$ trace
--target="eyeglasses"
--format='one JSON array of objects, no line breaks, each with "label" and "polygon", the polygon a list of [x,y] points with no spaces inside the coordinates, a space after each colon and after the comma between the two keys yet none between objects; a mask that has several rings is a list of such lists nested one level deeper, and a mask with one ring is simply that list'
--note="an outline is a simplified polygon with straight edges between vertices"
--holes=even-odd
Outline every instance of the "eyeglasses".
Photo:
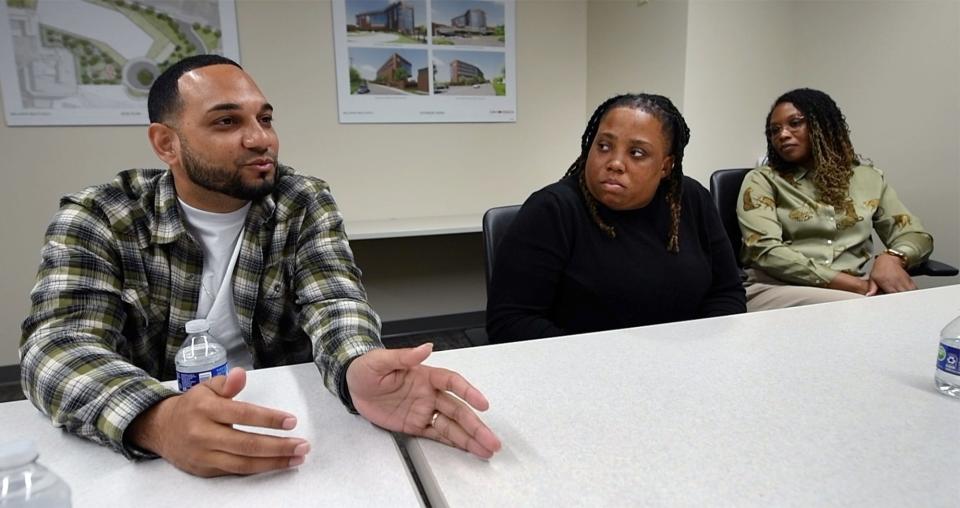
[{"label": "eyeglasses", "polygon": [[802,116],[794,116],[788,120],[786,124],[782,126],[778,124],[772,124],[766,129],[765,133],[768,138],[773,138],[779,135],[783,128],[786,128],[791,134],[795,134],[806,126],[806,119]]}]

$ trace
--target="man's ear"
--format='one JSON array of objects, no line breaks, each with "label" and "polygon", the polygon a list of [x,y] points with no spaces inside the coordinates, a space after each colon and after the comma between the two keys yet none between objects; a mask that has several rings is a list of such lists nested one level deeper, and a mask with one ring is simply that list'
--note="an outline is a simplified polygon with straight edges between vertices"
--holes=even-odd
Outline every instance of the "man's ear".
[{"label": "man's ear", "polygon": [[179,138],[173,128],[161,123],[151,123],[148,128],[148,138],[155,153],[159,158],[169,166],[172,166],[179,162],[180,156],[180,149]]}]

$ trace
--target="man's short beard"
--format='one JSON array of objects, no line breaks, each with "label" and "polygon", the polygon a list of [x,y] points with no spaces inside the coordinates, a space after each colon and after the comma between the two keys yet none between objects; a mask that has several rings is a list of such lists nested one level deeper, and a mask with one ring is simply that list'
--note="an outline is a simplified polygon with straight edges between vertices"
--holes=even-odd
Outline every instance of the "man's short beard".
[{"label": "man's short beard", "polygon": [[[256,200],[272,193],[279,178],[279,174],[275,163],[273,178],[265,179],[254,185],[245,184],[242,180],[240,171],[211,165],[195,154],[183,137],[181,135],[182,157],[183,167],[189,179],[194,183],[208,190],[220,193],[240,200]],[[237,162],[238,169],[242,162]]]}]

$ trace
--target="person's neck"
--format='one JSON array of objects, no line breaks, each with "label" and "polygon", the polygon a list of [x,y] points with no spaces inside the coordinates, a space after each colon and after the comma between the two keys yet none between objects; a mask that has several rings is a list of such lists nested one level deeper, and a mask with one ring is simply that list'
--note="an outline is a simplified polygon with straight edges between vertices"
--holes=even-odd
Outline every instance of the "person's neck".
[{"label": "person's neck", "polygon": [[249,201],[236,198],[214,191],[209,190],[196,185],[187,185],[180,183],[179,179],[174,178],[174,184],[177,195],[182,201],[194,208],[208,212],[221,213],[227,213],[235,211],[246,205]]}]

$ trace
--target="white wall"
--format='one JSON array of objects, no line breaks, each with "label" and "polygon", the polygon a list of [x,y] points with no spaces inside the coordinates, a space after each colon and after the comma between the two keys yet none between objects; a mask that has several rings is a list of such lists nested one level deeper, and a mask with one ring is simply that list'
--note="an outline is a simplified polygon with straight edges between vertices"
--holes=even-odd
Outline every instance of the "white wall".
[{"label": "white wall", "polygon": [[598,104],[611,96],[626,92],[649,92],[670,97],[679,109],[683,109],[684,81],[687,33],[687,0],[628,1],[620,0],[589,0],[587,22],[587,94],[586,101],[588,118]]},{"label": "white wall", "polygon": [[803,58],[803,44],[790,38],[796,26],[792,19],[795,3],[744,1],[715,2],[691,0],[689,4],[684,89],[684,115],[691,129],[691,141],[685,156],[684,168],[687,174],[707,186],[710,174],[716,169],[753,166],[758,156],[765,153],[763,123],[770,104],[778,95],[796,85],[793,69],[797,60]]},{"label": "white wall", "polygon": [[385,321],[464,313],[485,310],[486,300],[481,234],[450,235],[357,241],[351,242],[357,263],[363,269],[363,279],[371,304]]}]

